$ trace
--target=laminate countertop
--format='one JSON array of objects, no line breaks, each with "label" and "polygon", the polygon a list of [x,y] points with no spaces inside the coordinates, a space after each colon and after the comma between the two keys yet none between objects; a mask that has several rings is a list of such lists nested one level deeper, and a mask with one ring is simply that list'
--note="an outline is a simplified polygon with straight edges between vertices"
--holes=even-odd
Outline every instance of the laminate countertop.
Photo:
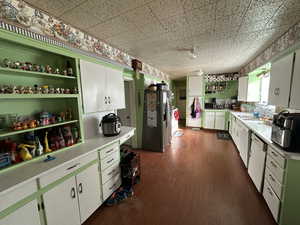
[{"label": "laminate countertop", "polygon": [[85,142],[66,151],[58,152],[54,155],[56,159],[51,161],[43,162],[46,157],[42,157],[40,160],[34,161],[16,168],[12,168],[11,170],[0,172],[0,195],[4,194],[12,189],[31,181],[63,165],[79,158],[88,154],[99,150],[111,144],[119,141],[123,137],[136,129],[132,127],[125,127],[125,126],[121,128],[121,133],[117,136],[109,137],[105,137],[101,135],[85,140]]},{"label": "laminate countertop", "polygon": [[272,142],[271,138],[272,128],[271,126],[264,123],[264,122],[254,118],[252,113],[241,112],[237,112],[231,111],[231,114],[235,116],[238,119],[254,133],[260,138],[267,144],[276,149],[281,155],[287,159],[289,159],[300,160],[300,153],[295,153],[287,152],[281,149],[279,146]]}]

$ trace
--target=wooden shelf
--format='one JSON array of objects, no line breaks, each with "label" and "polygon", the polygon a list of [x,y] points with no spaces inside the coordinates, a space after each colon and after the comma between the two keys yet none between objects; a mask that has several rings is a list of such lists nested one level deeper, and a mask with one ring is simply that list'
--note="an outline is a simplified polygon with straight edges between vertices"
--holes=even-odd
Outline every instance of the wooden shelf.
[{"label": "wooden shelf", "polygon": [[69,76],[57,74],[52,74],[39,72],[31,71],[27,71],[19,69],[14,69],[2,67],[0,67],[0,74],[20,75],[23,76],[41,77],[50,78],[67,79],[76,79],[76,77],[74,76]]},{"label": "wooden shelf", "polygon": [[10,130],[2,131],[0,133],[0,137],[3,137],[15,135],[29,132],[38,130],[50,128],[60,126],[69,124],[76,123],[79,121],[77,120],[72,120],[70,121],[66,121],[58,123],[48,125],[44,126],[40,126],[35,128],[28,129],[15,131]]},{"label": "wooden shelf", "polygon": [[36,99],[41,99],[58,98],[76,98],[80,96],[77,94],[0,94],[0,99]]}]

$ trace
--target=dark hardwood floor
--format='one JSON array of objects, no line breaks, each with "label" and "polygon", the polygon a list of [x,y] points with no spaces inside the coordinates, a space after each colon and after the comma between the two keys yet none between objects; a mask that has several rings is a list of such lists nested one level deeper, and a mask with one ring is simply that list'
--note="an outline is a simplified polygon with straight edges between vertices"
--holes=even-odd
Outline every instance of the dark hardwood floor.
[{"label": "dark hardwood floor", "polygon": [[194,131],[190,129],[184,129],[184,135],[180,137],[174,137],[171,145],[164,154],[141,151],[142,165],[142,182],[135,186],[135,196],[118,205],[111,207],[102,206],[86,221],[85,225],[207,225],[276,225],[263,199],[252,183],[232,142],[227,140],[218,140],[214,131]]}]

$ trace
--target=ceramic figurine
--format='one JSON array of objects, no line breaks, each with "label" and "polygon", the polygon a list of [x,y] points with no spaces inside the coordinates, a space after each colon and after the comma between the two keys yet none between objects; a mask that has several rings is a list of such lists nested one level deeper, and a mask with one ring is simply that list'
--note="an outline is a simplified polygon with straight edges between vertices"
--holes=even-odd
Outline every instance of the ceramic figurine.
[{"label": "ceramic figurine", "polygon": [[20,95],[21,94],[25,94],[25,87],[23,86],[19,86],[18,88],[19,90]]},{"label": "ceramic figurine", "polygon": [[35,137],[36,145],[36,156],[39,156],[43,154],[43,147],[40,142],[39,138],[37,136]]},{"label": "ceramic figurine", "polygon": [[46,130],[44,139],[45,151],[47,153],[51,152],[53,151],[49,148],[48,137],[48,133]]},{"label": "ceramic figurine", "polygon": [[0,86],[0,94],[4,94],[5,92],[5,90],[3,86]]},{"label": "ceramic figurine", "polygon": [[67,75],[69,76],[73,76],[73,70],[71,66],[70,61],[67,61]]},{"label": "ceramic figurine", "polygon": [[44,94],[48,94],[49,92],[49,87],[47,85],[43,85],[45,86],[42,86],[42,93]]},{"label": "ceramic figurine", "polygon": [[50,117],[49,121],[51,124],[55,124],[56,122],[56,118],[57,117],[54,116]]},{"label": "ceramic figurine", "polygon": [[62,94],[65,93],[65,89],[64,88],[60,88]]},{"label": "ceramic figurine", "polygon": [[32,70],[38,72],[40,71],[40,66],[36,64],[33,64]]},{"label": "ceramic figurine", "polygon": [[45,66],[41,65],[40,65],[39,69],[40,67],[40,71],[38,71],[44,73],[46,70]]},{"label": "ceramic figurine", "polygon": [[45,69],[47,73],[52,73],[52,67],[50,65],[46,65],[46,68]]},{"label": "ceramic figurine", "polygon": [[13,65],[14,69],[20,69],[21,67],[21,63],[18,61],[14,62]]},{"label": "ceramic figurine", "polygon": [[34,149],[35,147],[35,145],[21,144],[19,145],[18,146],[19,150],[20,148],[20,155],[23,161],[30,160],[33,158],[31,154],[30,153],[29,149]]},{"label": "ceramic figurine", "polygon": [[55,88],[55,94],[61,94],[61,92],[60,88]]},{"label": "ceramic figurine", "polygon": [[67,70],[63,70],[61,74],[67,76],[68,74]]},{"label": "ceramic figurine", "polygon": [[33,128],[37,127],[37,121],[36,120],[33,120],[29,121],[29,125],[28,123],[29,128]]},{"label": "ceramic figurine", "polygon": [[77,143],[79,139],[79,132],[77,127],[75,126],[72,127],[72,132],[75,143]]},{"label": "ceramic figurine", "polygon": [[51,114],[48,112],[43,112],[41,113],[40,114],[40,119],[39,121],[41,126],[49,125],[50,123]]},{"label": "ceramic figurine", "polygon": [[52,86],[49,90],[50,95],[51,94],[55,94],[55,90]]},{"label": "ceramic figurine", "polygon": [[22,124],[22,128],[23,130],[28,129],[28,121],[24,121],[20,124]]},{"label": "ceramic figurine", "polygon": [[22,130],[22,123],[20,122],[14,122],[12,128],[12,129],[17,131],[18,130]]},{"label": "ceramic figurine", "polygon": [[57,68],[54,70],[54,74],[60,74],[60,72],[59,68]]},{"label": "ceramic figurine", "polygon": [[19,69],[26,70],[27,70],[27,66],[26,63],[22,63],[21,61]]},{"label": "ceramic figurine", "polygon": [[72,93],[74,94],[78,94],[78,88],[75,87],[75,89],[74,87]]},{"label": "ceramic figurine", "polygon": [[31,71],[33,70],[33,66],[32,63],[28,62],[25,63],[27,67],[26,70]]},{"label": "ceramic figurine", "polygon": [[12,89],[12,94],[19,94],[20,92],[16,86],[13,86]]},{"label": "ceramic figurine", "polygon": [[63,136],[65,140],[65,143],[67,147],[72,146],[74,143],[74,141],[70,126],[64,126],[62,129]]},{"label": "ceramic figurine", "polygon": [[66,88],[64,92],[64,94],[70,94],[70,89],[68,88]]},{"label": "ceramic figurine", "polygon": [[15,164],[21,162],[21,159],[17,151],[17,144],[13,142],[12,144],[11,142],[11,147],[10,152],[12,164],[13,163]]},{"label": "ceramic figurine", "polygon": [[12,64],[11,60],[10,60],[7,58],[6,57],[3,61],[3,66],[9,68],[10,68]]},{"label": "ceramic figurine", "polygon": [[61,111],[60,116],[63,122],[64,121],[65,121],[66,118],[65,113],[66,112],[62,112]]}]

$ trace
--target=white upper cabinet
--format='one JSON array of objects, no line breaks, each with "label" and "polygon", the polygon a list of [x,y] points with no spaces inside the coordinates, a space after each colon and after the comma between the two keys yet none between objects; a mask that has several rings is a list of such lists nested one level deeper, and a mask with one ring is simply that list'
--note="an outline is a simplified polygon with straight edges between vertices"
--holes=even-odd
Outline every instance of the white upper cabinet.
[{"label": "white upper cabinet", "polygon": [[187,84],[188,96],[202,96],[203,94],[203,76],[188,76],[187,79]]},{"label": "white upper cabinet", "polygon": [[110,68],[102,65],[81,60],[80,63],[81,77],[82,89],[84,112],[89,113],[103,111],[125,108],[125,104],[124,83],[122,71]]},{"label": "white upper cabinet", "polygon": [[269,104],[274,105],[285,107],[289,107],[290,88],[292,75],[293,65],[294,54],[290,54],[273,63],[272,62],[270,79],[269,98]]},{"label": "white upper cabinet", "polygon": [[293,109],[300,109],[300,71],[300,50],[298,50],[297,52],[296,50],[296,55],[294,65],[294,69],[292,82],[291,86],[290,105],[289,107]]},{"label": "white upper cabinet", "polygon": [[247,101],[248,91],[248,78],[247,76],[245,77],[240,77],[238,81],[238,101]]}]

